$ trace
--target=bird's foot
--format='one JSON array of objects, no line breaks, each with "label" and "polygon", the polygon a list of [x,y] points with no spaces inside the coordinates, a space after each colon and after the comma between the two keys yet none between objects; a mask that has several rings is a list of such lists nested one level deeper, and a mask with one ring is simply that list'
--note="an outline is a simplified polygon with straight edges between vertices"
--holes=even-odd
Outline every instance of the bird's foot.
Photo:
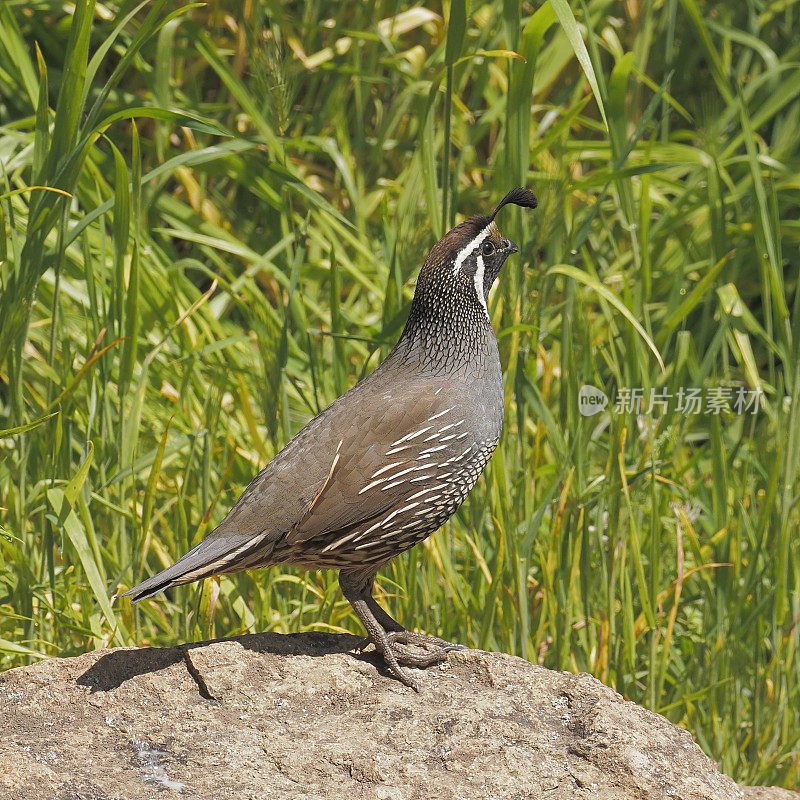
[{"label": "bird's foot", "polygon": [[[424,668],[445,661],[449,652],[459,649],[464,649],[463,645],[452,643],[437,637],[417,633],[402,629],[401,630],[383,631],[375,637],[366,637],[356,645],[355,650],[362,651],[371,643],[380,654],[390,672],[403,683],[418,692],[420,688],[417,680],[402,669],[402,666]],[[401,645],[411,645],[424,648],[432,647],[436,649],[425,652],[412,652]]]},{"label": "bird's foot", "polygon": [[392,643],[409,644],[425,648],[431,647],[436,649],[437,652],[442,652],[446,653],[454,650],[465,649],[469,649],[464,645],[448,641],[437,637],[414,632],[404,629],[394,631],[387,631],[387,637]]},{"label": "bird's foot", "polygon": [[[463,647],[439,638],[416,633],[407,630],[376,603],[371,595],[374,571],[341,570],[339,580],[342,591],[366,629],[368,636],[355,645],[354,650],[363,651],[368,644],[372,644],[383,659],[390,673],[406,685],[419,692],[419,682],[407,672],[400,666],[423,668],[446,660],[448,652]],[[410,650],[407,645],[420,648],[422,652]]]}]

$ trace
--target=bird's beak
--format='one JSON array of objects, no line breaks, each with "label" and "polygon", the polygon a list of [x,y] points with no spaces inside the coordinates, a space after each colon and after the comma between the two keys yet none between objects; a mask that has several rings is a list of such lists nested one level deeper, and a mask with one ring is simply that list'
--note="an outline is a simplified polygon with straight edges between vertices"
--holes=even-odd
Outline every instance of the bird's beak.
[{"label": "bird's beak", "polygon": [[506,243],[506,248],[509,252],[509,254],[519,252],[519,248],[517,244],[513,241],[509,239],[510,240],[506,240],[507,244]]}]

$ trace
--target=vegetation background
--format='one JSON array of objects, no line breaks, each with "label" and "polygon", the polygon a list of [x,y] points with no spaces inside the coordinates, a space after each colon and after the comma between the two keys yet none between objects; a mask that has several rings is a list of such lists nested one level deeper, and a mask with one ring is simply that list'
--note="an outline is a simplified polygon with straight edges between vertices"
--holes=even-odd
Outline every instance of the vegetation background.
[{"label": "vegetation background", "polygon": [[[385,570],[379,584],[392,613],[412,627],[480,647],[514,653],[556,669],[584,670],[695,733],[700,745],[737,780],[797,786],[800,781],[800,481],[800,297],[798,287],[800,227],[800,3],[792,1],[570,0],[449,3],[217,0],[201,3],[5,0],[0,15],[0,667],[112,645],[165,644],[255,630],[360,629],[332,574],[277,569],[191,585],[135,607],[108,598],[182,555],[220,520],[252,477],[309,418],[376,365],[399,334],[425,252],[455,219],[489,209],[514,185],[533,187],[542,202],[537,213],[503,212],[502,229],[523,251],[508,264],[490,303],[506,375],[507,424],[501,445],[472,497],[443,530]],[[680,387],[763,393],[757,412],[686,413],[676,406]],[[618,397],[620,389],[641,387],[646,401],[638,409],[581,417],[576,396],[585,382]],[[648,403],[651,390],[674,395],[668,406]]]}]

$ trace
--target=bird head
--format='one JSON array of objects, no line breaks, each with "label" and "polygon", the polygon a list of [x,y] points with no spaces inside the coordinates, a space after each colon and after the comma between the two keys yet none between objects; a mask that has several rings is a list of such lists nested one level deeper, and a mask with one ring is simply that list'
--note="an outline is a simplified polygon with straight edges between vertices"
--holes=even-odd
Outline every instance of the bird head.
[{"label": "bird head", "polygon": [[474,215],[447,232],[431,250],[421,270],[417,285],[415,300],[423,301],[428,296],[441,299],[442,292],[476,301],[488,318],[487,301],[489,292],[505,261],[510,255],[520,251],[516,243],[502,236],[494,219],[504,206],[511,204],[529,208],[537,208],[537,199],[528,189],[516,188],[506,195],[491,215]]}]

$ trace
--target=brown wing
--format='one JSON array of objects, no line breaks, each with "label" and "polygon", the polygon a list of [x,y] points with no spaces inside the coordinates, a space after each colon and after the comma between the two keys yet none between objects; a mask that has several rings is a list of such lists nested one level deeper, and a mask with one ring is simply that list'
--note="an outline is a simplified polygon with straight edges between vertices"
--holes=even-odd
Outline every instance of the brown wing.
[{"label": "brown wing", "polygon": [[429,380],[403,380],[401,388],[375,392],[369,385],[374,373],[310,422],[270,461],[245,490],[228,515],[209,537],[224,538],[246,534],[264,537],[265,543],[286,539],[289,544],[307,541],[313,537],[367,520],[389,509],[420,484],[412,481],[427,474],[417,461],[420,452],[430,448],[433,442],[426,439],[449,423],[443,419],[462,406],[453,387]]},{"label": "brown wing", "polygon": [[434,476],[436,460],[432,457],[440,451],[448,453],[461,444],[455,440],[463,428],[450,436],[447,443],[440,445],[438,439],[464,423],[464,415],[458,416],[460,405],[443,385],[434,386],[429,383],[404,384],[402,393],[386,393],[370,397],[368,409],[358,403],[350,415],[338,414],[334,435],[338,440],[326,474],[306,512],[286,535],[287,544],[296,544],[376,518],[398,505],[420,488],[421,482]]}]

